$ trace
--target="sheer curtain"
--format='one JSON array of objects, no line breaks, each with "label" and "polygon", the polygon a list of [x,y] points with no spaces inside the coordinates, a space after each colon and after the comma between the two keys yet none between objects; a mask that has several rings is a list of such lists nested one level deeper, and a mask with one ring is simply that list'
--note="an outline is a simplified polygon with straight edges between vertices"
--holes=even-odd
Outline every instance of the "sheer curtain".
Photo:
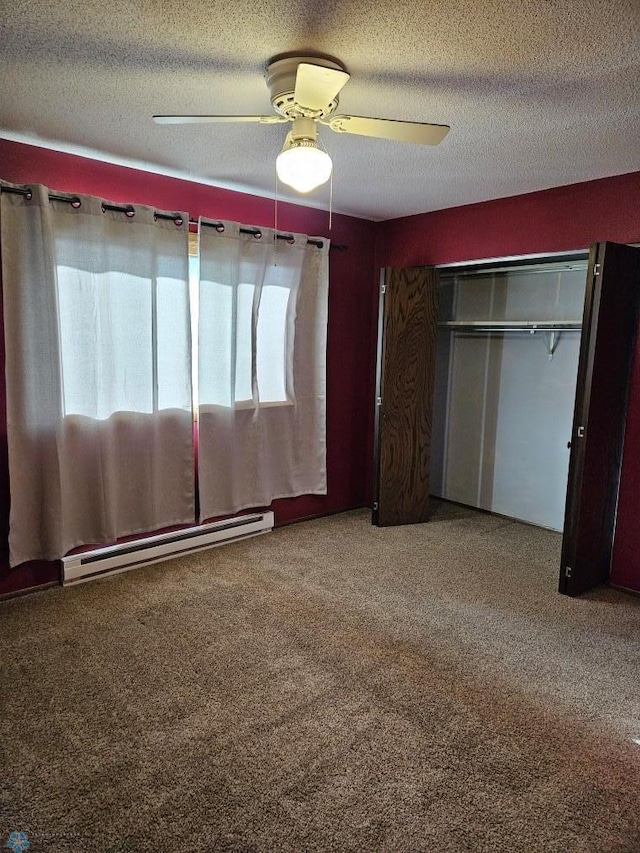
[{"label": "sheer curtain", "polygon": [[114,542],[116,537],[194,521],[193,427],[191,393],[191,343],[188,284],[188,217],[156,218],[154,209],[136,206],[132,215],[109,210],[100,199],[81,196],[79,207],[50,200],[46,187],[32,187],[32,198],[1,192],[0,239],[6,349],[7,409],[11,503],[9,544],[11,566],[30,559],[57,559],[79,544]]},{"label": "sheer curtain", "polygon": [[198,456],[200,515],[203,519],[232,513],[245,508],[269,505],[273,499],[304,494],[326,494],[326,422],[325,378],[328,279],[328,241],[319,240],[320,246],[309,243],[305,235],[292,235],[290,242],[274,239],[274,232],[263,228],[260,239],[241,231],[239,224],[224,222],[217,228],[200,221],[199,360],[199,447]]}]

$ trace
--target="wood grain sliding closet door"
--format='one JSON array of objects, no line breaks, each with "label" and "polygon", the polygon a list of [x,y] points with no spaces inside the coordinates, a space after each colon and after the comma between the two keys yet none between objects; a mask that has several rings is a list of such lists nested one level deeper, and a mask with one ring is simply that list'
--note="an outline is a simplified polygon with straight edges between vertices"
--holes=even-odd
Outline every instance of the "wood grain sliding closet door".
[{"label": "wood grain sliding closet door", "polygon": [[404,269],[384,269],[381,274],[375,419],[375,489],[372,522],[379,527],[423,522],[427,520],[429,489],[429,474],[437,324],[438,276],[436,269],[417,267]]}]

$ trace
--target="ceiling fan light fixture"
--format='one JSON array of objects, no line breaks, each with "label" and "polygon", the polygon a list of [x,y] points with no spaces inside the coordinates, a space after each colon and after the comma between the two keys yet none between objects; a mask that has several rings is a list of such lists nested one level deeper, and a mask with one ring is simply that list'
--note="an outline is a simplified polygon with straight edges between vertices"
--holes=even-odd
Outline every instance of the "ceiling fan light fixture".
[{"label": "ceiling fan light fixture", "polygon": [[307,193],[315,189],[328,181],[332,171],[332,162],[330,156],[324,151],[319,148],[314,139],[302,139],[292,140],[289,136],[276,161],[276,170],[279,180],[300,193]]},{"label": "ceiling fan light fixture", "polygon": [[159,124],[186,124],[239,122],[266,125],[293,123],[283,148],[276,160],[277,179],[299,193],[308,193],[327,182],[332,176],[332,162],[330,157],[318,144],[318,123],[326,126],[333,132],[426,145],[436,145],[443,140],[449,130],[447,125],[348,115],[335,115],[341,91],[349,79],[349,73],[334,58],[288,54],[272,60],[267,67],[266,80],[276,115],[154,115],[154,120]]}]

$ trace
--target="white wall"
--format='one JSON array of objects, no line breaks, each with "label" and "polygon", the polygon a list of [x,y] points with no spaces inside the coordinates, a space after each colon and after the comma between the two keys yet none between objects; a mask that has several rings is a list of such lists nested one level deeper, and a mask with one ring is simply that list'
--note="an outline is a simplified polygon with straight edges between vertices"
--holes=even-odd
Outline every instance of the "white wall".
[{"label": "white wall", "polygon": [[[571,433],[580,338],[579,331],[560,332],[552,359],[548,354],[549,339],[546,333],[508,332],[499,335],[480,332],[453,332],[441,329],[438,336],[434,425],[432,449],[431,490],[433,494],[557,530],[562,530],[569,457],[567,446]],[[586,265],[578,265],[575,269],[557,268],[509,271],[504,273],[442,278],[440,315],[443,320],[491,321],[582,320]]]}]

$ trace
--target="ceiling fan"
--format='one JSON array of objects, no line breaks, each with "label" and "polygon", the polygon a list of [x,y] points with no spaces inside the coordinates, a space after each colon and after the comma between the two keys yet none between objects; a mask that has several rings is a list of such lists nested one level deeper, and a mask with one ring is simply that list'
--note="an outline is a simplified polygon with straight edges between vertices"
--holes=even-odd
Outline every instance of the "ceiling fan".
[{"label": "ceiling fan", "polygon": [[266,116],[244,115],[153,115],[154,121],[159,124],[180,124],[250,122],[268,125],[283,123],[293,123],[276,162],[276,171],[280,180],[299,192],[308,192],[326,182],[331,175],[332,165],[330,157],[318,144],[317,123],[330,127],[331,131],[426,145],[436,145],[447,135],[450,126],[445,125],[335,114],[339,101],[339,94],[350,77],[342,65],[329,58],[301,56],[291,56],[270,61],[266,71],[266,80],[275,114]]}]

